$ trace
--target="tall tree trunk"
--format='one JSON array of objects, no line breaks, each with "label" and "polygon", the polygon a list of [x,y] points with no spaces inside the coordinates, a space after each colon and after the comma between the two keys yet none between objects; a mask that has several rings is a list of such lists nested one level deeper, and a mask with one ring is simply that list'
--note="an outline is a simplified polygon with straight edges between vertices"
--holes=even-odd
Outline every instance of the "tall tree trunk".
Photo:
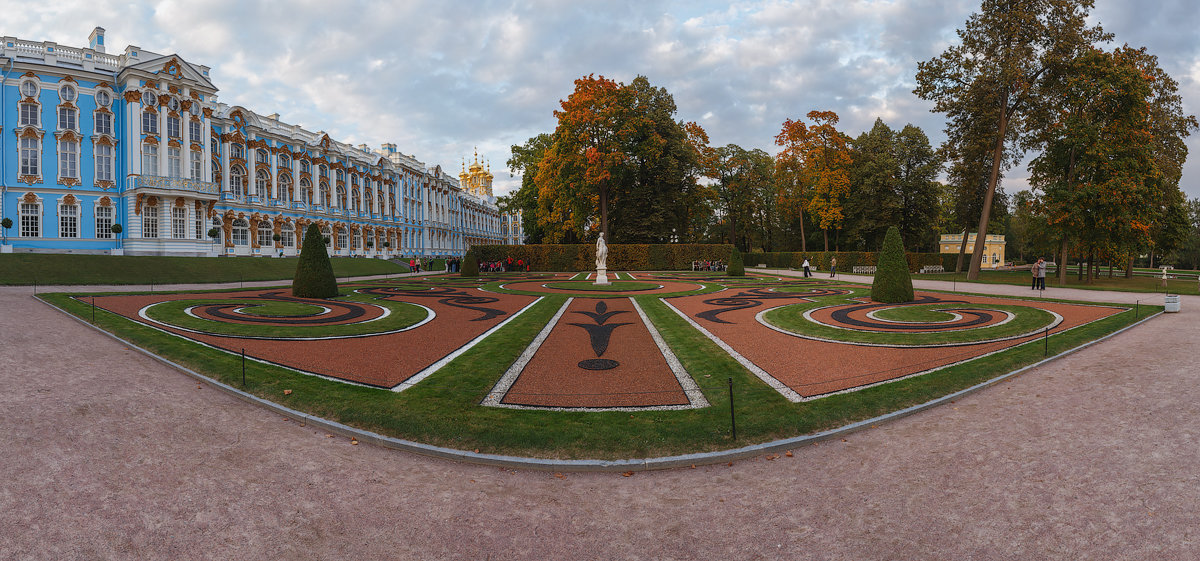
[{"label": "tall tree trunk", "polygon": [[975,246],[967,276],[967,280],[977,280],[979,276],[992,203],[994,196],[1000,167],[1003,157],[1004,140],[1008,123],[1008,92],[1007,88],[1002,92],[1000,101],[1001,109],[999,118],[997,138],[993,154],[993,161],[980,219]]},{"label": "tall tree trunk", "polygon": [[1151,268],[1155,268],[1154,261],[1154,248],[1152,244],[1149,253],[1149,267]]},{"label": "tall tree trunk", "polygon": [[800,220],[800,228],[802,247],[802,252],[807,252],[806,242],[806,238],[804,222],[803,213],[804,215],[804,211],[802,208],[799,214]]},{"label": "tall tree trunk", "polygon": [[1125,279],[1132,279],[1133,275],[1134,261],[1134,254],[1131,252],[1128,258],[1125,274]]},{"label": "tall tree trunk", "polygon": [[822,233],[823,231],[824,247],[824,251],[827,252],[829,251],[828,236],[828,230],[823,228]]},{"label": "tall tree trunk", "polygon": [[1097,268],[1095,262],[1095,249],[1090,247],[1088,255],[1088,262],[1086,283],[1090,285],[1093,284],[1096,277],[1096,272]]},{"label": "tall tree trunk", "polygon": [[1068,240],[1067,236],[1064,234],[1061,245],[1061,249],[1060,260],[1057,264],[1057,271],[1058,281],[1060,286],[1066,286],[1067,278]]},{"label": "tall tree trunk", "polygon": [[599,199],[601,219],[601,232],[604,236],[606,244],[612,243],[611,237],[609,236],[608,229],[607,213],[608,209],[608,188],[607,183],[602,183],[599,188]]},{"label": "tall tree trunk", "polygon": [[965,228],[962,234],[962,240],[958,257],[956,264],[955,273],[961,272],[967,245],[968,241],[968,232]]}]

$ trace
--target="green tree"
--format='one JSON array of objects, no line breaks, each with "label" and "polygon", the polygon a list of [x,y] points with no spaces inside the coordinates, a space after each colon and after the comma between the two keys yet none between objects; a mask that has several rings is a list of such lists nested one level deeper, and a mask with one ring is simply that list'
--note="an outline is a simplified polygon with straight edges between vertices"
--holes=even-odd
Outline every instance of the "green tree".
[{"label": "green tree", "polygon": [[745,251],[750,249],[749,229],[756,228],[760,238],[770,235],[763,233],[770,216],[773,212],[773,158],[762,149],[746,150],[735,144],[730,144],[722,147],[705,149],[703,156],[705,175],[716,181],[712,186],[713,195],[728,226],[727,241]]},{"label": "green tree", "polygon": [[836,113],[829,111],[810,111],[807,115],[811,125],[789,119],[784,122],[780,133],[776,138],[776,145],[783,147],[777,158],[777,170],[782,177],[780,196],[780,205],[799,217],[803,251],[807,251],[803,230],[803,214],[806,210],[816,216],[824,238],[824,250],[829,252],[829,230],[840,228],[844,218],[843,205],[850,186],[849,171],[852,162],[847,137],[836,129],[839,118]]},{"label": "green tree", "polygon": [[898,228],[894,226],[888,229],[878,256],[876,270],[871,289],[871,299],[876,302],[893,303],[911,302],[915,300],[913,287],[904,248]]},{"label": "green tree", "polygon": [[506,163],[512,176],[521,175],[521,186],[508,196],[502,198],[504,209],[509,212],[519,210],[522,214],[522,226],[528,243],[535,244],[542,243],[545,238],[545,230],[538,220],[538,190],[535,180],[540,162],[551,143],[551,134],[543,133],[529,139],[524,145],[512,145],[511,156]]},{"label": "green tree", "polygon": [[695,214],[704,209],[703,190],[697,185],[700,151],[708,140],[699,125],[674,121],[675,106],[672,96],[665,89],[652,87],[644,76],[639,76],[629,86],[600,77],[587,76],[576,81],[576,89],[554,114],[559,122],[541,156],[534,181],[537,188],[537,220],[546,241],[557,242],[572,238],[583,239],[602,231],[612,243],[651,243],[691,237]]},{"label": "green tree", "polygon": [[315,224],[310,224],[305,232],[302,248],[293,282],[292,291],[293,296],[304,298],[330,298],[338,296],[338,285],[325,246],[323,236],[319,227]]},{"label": "green tree", "polygon": [[957,31],[960,43],[947,48],[939,57],[918,64],[916,96],[935,102],[934,111],[946,113],[948,120],[946,131],[949,144],[961,143],[964,136],[977,136],[978,123],[992,123],[992,159],[977,230],[978,234],[968,275],[973,280],[978,278],[985,239],[1000,173],[1005,162],[1006,145],[1012,145],[1025,131],[1024,112],[1031,106],[1053,103],[1051,99],[1039,98],[1040,88],[1047,74],[1066,64],[1093,43],[1110,39],[1099,26],[1089,27],[1087,20],[1093,0],[983,0],[980,12],[971,15],[963,29]]}]

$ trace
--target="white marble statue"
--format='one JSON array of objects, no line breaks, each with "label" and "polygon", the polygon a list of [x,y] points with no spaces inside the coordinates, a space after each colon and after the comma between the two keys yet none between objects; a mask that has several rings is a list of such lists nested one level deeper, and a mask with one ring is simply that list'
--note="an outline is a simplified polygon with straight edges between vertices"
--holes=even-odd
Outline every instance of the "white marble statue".
[{"label": "white marble statue", "polygon": [[608,252],[603,233],[600,233],[596,243],[596,267],[597,271],[603,271],[607,269],[606,264],[607,256]]}]

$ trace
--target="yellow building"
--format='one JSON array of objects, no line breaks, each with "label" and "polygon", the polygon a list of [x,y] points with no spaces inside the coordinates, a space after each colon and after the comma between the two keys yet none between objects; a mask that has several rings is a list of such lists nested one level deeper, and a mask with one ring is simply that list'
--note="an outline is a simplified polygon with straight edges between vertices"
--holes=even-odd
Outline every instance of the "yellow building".
[{"label": "yellow building", "polygon": [[[1005,262],[1005,236],[1000,234],[988,234],[985,239],[984,246],[984,254],[981,261],[981,268],[996,268],[1002,266]],[[962,233],[956,234],[940,234],[940,253],[957,253],[960,249],[963,237]],[[973,253],[976,237],[976,233],[969,233],[968,238],[967,253]]]},{"label": "yellow building", "polygon": [[486,170],[478,161],[478,154],[476,149],[473,162],[468,169],[465,163],[463,165],[464,169],[459,175],[460,185],[463,190],[482,199],[486,199],[493,196],[492,185],[494,177],[490,172],[490,163]]}]

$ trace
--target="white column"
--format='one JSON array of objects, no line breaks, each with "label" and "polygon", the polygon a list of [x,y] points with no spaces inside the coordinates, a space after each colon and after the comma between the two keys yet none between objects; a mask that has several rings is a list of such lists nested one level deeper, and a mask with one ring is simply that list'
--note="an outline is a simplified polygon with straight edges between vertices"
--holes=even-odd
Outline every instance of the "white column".
[{"label": "white column", "polygon": [[270,191],[275,199],[280,199],[278,175],[278,155],[270,152],[268,153],[269,163],[269,173],[271,184]]},{"label": "white column", "polygon": [[201,118],[202,125],[201,128],[201,138],[199,140],[203,147],[202,154],[203,160],[201,168],[201,177],[210,182],[213,181],[211,167],[211,152],[213,148],[210,141],[211,135],[211,130],[210,119],[203,114],[203,110],[199,109],[198,100],[194,105],[198,110],[198,114]]},{"label": "white column", "polygon": [[252,133],[248,133],[244,146],[244,154],[247,162],[246,167],[246,196],[261,196],[257,191],[257,148],[250,148],[250,142],[255,138]]},{"label": "white column", "polygon": [[230,192],[230,158],[231,142],[223,140],[220,158],[222,177],[220,189],[221,192]]}]

